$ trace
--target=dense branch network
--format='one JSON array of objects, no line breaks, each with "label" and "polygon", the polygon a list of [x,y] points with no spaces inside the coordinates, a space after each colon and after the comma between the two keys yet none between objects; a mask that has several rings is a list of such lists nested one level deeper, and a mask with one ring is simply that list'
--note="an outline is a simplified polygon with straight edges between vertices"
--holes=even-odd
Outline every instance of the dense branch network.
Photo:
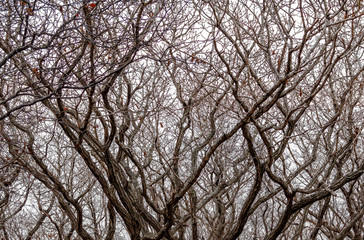
[{"label": "dense branch network", "polygon": [[156,0],[144,1],[9,1],[0,6],[0,180],[0,236],[4,239],[220,239],[360,239],[364,238],[363,183],[364,164],[363,133],[364,40],[363,9],[361,1],[173,1]]}]

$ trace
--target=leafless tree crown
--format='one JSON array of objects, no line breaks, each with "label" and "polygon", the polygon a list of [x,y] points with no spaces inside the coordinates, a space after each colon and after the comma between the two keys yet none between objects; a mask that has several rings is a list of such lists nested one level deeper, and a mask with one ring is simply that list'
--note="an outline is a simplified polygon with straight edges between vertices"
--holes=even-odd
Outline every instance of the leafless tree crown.
[{"label": "leafless tree crown", "polygon": [[360,240],[364,238],[364,133],[364,2],[360,0],[300,0],[296,1],[220,0],[132,0],[81,1],[69,0],[3,0],[0,5],[0,239],[111,239],[149,240],[166,239],[182,240],[285,239],[351,239]]}]

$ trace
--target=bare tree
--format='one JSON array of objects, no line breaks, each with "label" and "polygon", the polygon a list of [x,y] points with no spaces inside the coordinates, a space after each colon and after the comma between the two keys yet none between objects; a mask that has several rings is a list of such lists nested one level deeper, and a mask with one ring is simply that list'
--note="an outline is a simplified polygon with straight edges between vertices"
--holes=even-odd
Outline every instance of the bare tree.
[{"label": "bare tree", "polygon": [[304,239],[362,239],[364,235],[363,162],[363,59],[364,31],[362,1],[167,1],[161,0],[139,1],[8,1],[1,6],[0,75],[1,184],[0,207],[0,233],[3,239]]}]

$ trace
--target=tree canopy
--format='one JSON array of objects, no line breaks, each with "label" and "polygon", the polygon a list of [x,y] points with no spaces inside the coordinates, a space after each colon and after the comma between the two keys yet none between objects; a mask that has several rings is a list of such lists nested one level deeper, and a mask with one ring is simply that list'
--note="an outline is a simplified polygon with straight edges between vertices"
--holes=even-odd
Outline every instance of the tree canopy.
[{"label": "tree canopy", "polygon": [[0,12],[0,239],[129,239],[133,240],[172,239],[224,239],[364,239],[364,200],[363,196],[364,150],[364,79],[364,12],[361,0],[240,1],[216,0],[132,0],[81,1],[69,0],[3,0]]}]

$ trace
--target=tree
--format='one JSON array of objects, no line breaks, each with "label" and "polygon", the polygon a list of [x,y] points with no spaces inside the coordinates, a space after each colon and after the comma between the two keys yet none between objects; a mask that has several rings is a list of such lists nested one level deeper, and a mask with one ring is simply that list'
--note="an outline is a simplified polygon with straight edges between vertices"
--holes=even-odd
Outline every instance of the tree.
[{"label": "tree", "polygon": [[1,187],[0,203],[1,233],[4,239],[236,239],[362,239],[364,234],[363,223],[363,132],[363,10],[360,1],[212,1],[167,1],[161,0],[139,1],[7,1],[1,7],[0,71]]}]

